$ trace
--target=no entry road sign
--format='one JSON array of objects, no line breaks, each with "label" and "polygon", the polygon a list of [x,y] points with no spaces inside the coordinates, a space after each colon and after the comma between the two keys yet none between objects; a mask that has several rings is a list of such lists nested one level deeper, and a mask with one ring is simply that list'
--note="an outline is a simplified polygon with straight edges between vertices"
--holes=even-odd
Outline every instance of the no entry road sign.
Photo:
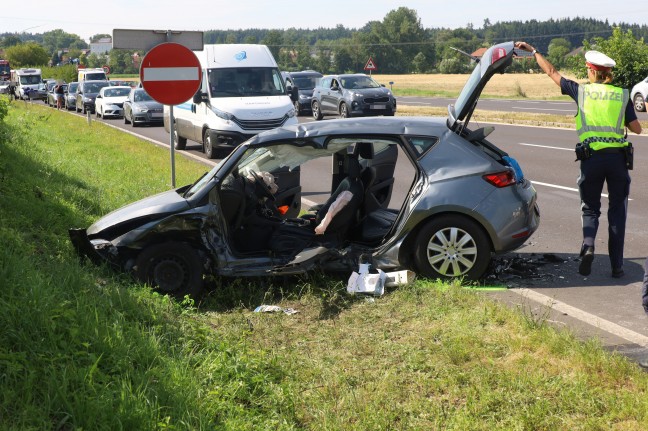
[{"label": "no entry road sign", "polygon": [[176,105],[184,102],[191,98],[199,90],[202,74],[199,61],[193,51],[177,43],[170,42],[157,45],[147,53],[142,61],[140,69],[140,80],[147,93],[155,100],[166,105]]}]

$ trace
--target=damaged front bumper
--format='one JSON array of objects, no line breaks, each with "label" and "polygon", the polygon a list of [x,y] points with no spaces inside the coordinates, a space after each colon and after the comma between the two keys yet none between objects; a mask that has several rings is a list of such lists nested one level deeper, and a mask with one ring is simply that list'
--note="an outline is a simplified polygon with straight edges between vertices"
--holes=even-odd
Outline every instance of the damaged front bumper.
[{"label": "damaged front bumper", "polygon": [[117,248],[110,242],[102,239],[94,240],[90,240],[85,229],[74,228],[68,230],[70,239],[77,254],[81,258],[86,257],[93,263],[97,265],[104,263],[109,263],[117,265]]}]

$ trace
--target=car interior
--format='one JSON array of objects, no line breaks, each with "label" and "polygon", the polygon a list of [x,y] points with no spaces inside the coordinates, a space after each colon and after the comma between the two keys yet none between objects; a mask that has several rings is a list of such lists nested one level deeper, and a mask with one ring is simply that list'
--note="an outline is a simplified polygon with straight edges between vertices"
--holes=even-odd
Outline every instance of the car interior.
[{"label": "car interior", "polygon": [[[320,157],[328,155],[333,158],[332,165],[340,169],[332,174],[331,187],[333,191],[323,203],[307,209],[300,209],[301,203],[294,203],[295,195],[285,193],[286,187],[282,182],[287,176],[272,169],[273,163],[248,163],[244,161],[222,181],[218,196],[225,228],[230,245],[234,252],[244,254],[257,254],[292,255],[308,247],[319,244],[332,248],[352,242],[368,245],[376,245],[389,233],[397,218],[399,210],[388,208],[393,184],[394,167],[398,152],[398,145],[379,145],[382,159],[390,159],[389,163],[374,165],[375,148],[371,141],[358,141],[351,144],[343,140],[338,146],[345,145],[334,153],[321,150]],[[274,195],[259,178],[261,173],[267,173],[276,179],[279,191]],[[272,157],[267,154],[257,159],[266,158],[273,161],[275,166],[282,165],[272,160],[282,151],[289,151],[291,148],[276,149]],[[325,231],[321,235],[315,234],[315,228],[325,220],[331,210]],[[295,167],[314,157],[304,153],[303,157],[295,156]],[[288,214],[280,209],[298,205],[297,213]],[[341,195],[346,192],[345,198],[351,197],[343,205]],[[265,148],[256,150],[268,153],[273,151]],[[299,180],[299,169],[293,169]],[[302,195],[298,192],[297,199]]]}]

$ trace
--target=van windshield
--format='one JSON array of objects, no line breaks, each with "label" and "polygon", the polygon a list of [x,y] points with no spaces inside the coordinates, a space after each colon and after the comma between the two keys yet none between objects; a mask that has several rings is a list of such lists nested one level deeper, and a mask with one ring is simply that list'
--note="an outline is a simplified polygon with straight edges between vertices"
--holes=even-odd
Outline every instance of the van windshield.
[{"label": "van windshield", "polygon": [[84,79],[87,80],[105,80],[107,79],[105,73],[101,72],[96,72],[98,73],[86,73]]},{"label": "van windshield", "polygon": [[277,68],[247,67],[240,68],[227,68],[209,69],[208,74],[209,88],[211,97],[249,97],[286,95],[280,72]]},{"label": "van windshield", "polygon": [[23,85],[30,85],[37,84],[41,83],[41,76],[39,75],[28,75],[26,76],[20,76],[20,83]]}]

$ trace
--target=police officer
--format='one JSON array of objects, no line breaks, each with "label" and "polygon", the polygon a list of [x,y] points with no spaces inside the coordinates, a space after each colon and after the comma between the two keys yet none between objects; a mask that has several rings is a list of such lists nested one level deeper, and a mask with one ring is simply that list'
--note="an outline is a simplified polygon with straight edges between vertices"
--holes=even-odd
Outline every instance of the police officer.
[{"label": "police officer", "polygon": [[630,180],[628,165],[631,158],[629,143],[626,139],[625,127],[637,134],[641,134],[641,126],[638,120],[632,103],[628,103],[628,90],[611,85],[612,77],[611,69],[617,64],[609,56],[597,51],[588,51],[585,55],[589,83],[581,85],[560,75],[551,63],[534,48],[526,42],[516,42],[515,47],[532,53],[539,66],[561,89],[562,94],[567,94],[578,103],[578,111],[576,117],[576,125],[579,141],[577,156],[581,161],[578,182],[581,201],[583,237],[580,255],[579,274],[589,275],[594,257],[595,238],[598,231],[603,184],[607,183],[609,199],[608,212],[608,231],[609,235],[608,248],[613,277],[618,278],[623,277],[623,251]]}]

